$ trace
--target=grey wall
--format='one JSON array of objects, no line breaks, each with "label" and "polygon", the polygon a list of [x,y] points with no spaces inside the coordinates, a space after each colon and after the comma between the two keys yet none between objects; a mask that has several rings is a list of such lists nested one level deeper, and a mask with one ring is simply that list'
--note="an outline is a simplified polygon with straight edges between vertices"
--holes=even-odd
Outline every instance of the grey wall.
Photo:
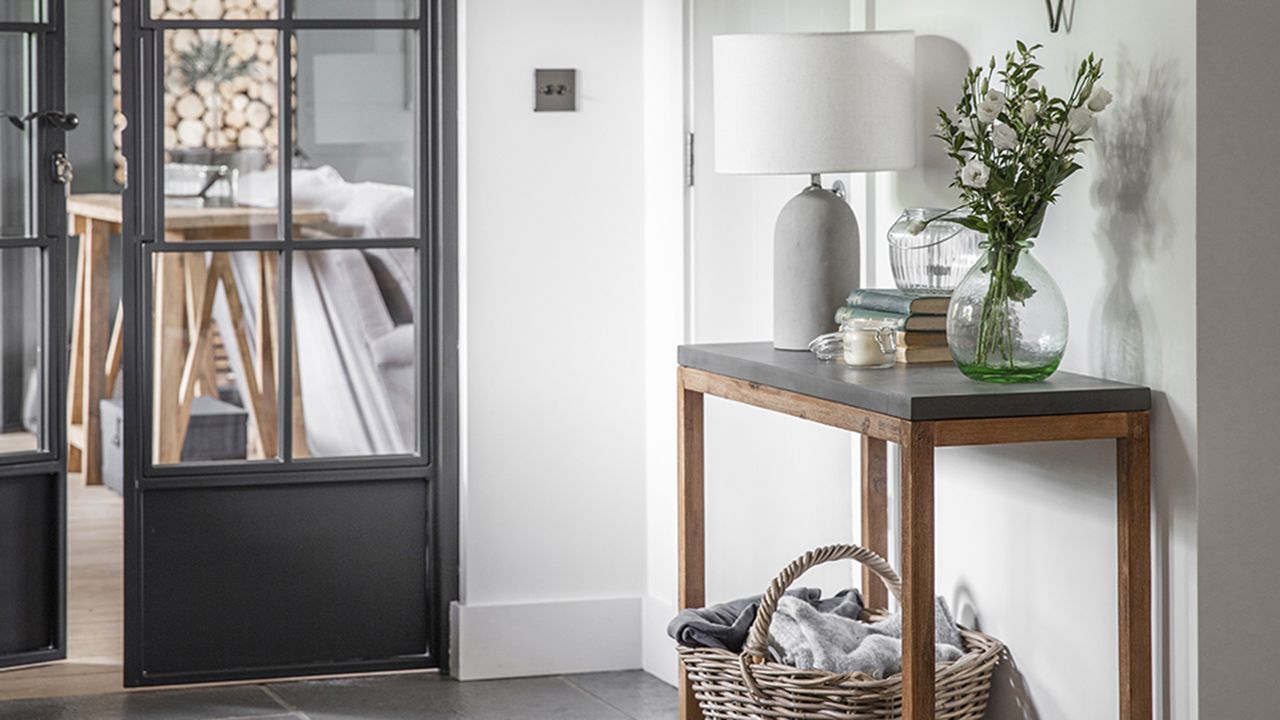
[{"label": "grey wall", "polygon": [[[30,370],[38,361],[40,294],[38,254],[34,251],[10,250],[0,254],[0,382],[0,430],[15,431],[22,423],[23,397]],[[103,121],[107,100],[104,96],[102,41],[107,31],[103,25],[105,10],[97,3],[69,2],[68,107],[81,115],[85,126],[71,136],[73,157],[79,154],[86,158],[82,178],[94,189],[102,189]],[[25,138],[8,125],[0,127],[0,182],[4,187],[0,195],[0,235],[25,235],[25,189],[20,180],[26,173]],[[19,113],[33,109],[22,105],[25,67],[21,60],[21,44],[0,43],[0,110]],[[5,19],[33,19],[11,8]]]},{"label": "grey wall", "polygon": [[1247,0],[1200,0],[1198,4],[1198,111],[1197,266],[1200,490],[1199,505],[1199,594],[1207,611],[1199,619],[1200,718],[1275,718],[1280,699],[1275,667],[1280,656],[1280,625],[1274,618],[1275,599],[1280,596],[1280,521],[1280,472],[1275,455],[1280,389],[1274,362],[1280,355],[1280,327],[1272,294],[1280,273],[1280,246],[1276,242],[1280,208],[1273,200],[1280,192],[1280,174],[1276,173],[1275,119],[1280,112],[1280,85],[1269,77],[1275,63],[1274,35],[1280,28],[1280,4]]},{"label": "grey wall", "polygon": [[[26,200],[25,165],[28,140],[26,135],[5,122],[0,127],[0,236],[9,237],[26,234]],[[25,105],[24,74],[27,68],[22,59],[24,50],[20,35],[0,36],[0,110],[10,115],[21,115],[29,110]]]},{"label": "grey wall", "polygon": [[112,94],[112,74],[110,34],[110,0],[66,0],[67,40],[66,65],[66,108],[80,117],[80,128],[68,135],[68,155],[75,166],[75,192],[103,192],[115,190],[112,180],[110,130]]},{"label": "grey wall", "polygon": [[[79,127],[67,135],[67,153],[75,168],[73,192],[80,193],[122,191],[113,181],[111,126],[113,94],[112,81],[111,0],[64,0],[66,16],[66,109],[77,114],[81,122]],[[121,247],[117,238],[111,245],[109,288],[111,307],[119,302],[121,286]],[[73,237],[68,244],[67,268],[68,314],[71,310],[78,239]],[[72,326],[68,315],[67,329]]]}]

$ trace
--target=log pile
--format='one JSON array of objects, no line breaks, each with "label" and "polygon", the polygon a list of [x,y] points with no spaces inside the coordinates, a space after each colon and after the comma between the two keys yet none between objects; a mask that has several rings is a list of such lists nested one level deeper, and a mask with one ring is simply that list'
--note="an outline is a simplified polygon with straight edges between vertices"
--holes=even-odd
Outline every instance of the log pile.
[{"label": "log pile", "polygon": [[[169,80],[164,97],[164,141],[166,149],[187,148],[267,148],[269,152],[278,143],[278,34],[270,29],[205,30],[180,29],[163,32],[166,57],[172,58],[202,36],[207,40],[215,38],[228,45],[238,59],[257,58],[256,67],[251,77],[243,77],[216,89],[212,86],[189,88]],[[248,20],[277,18],[280,0],[150,0],[150,11],[153,18],[197,20]],[[125,176],[122,137],[125,120],[122,110],[120,41],[121,0],[113,0],[113,130],[115,179],[123,185]],[[291,54],[296,58],[296,39]]]}]

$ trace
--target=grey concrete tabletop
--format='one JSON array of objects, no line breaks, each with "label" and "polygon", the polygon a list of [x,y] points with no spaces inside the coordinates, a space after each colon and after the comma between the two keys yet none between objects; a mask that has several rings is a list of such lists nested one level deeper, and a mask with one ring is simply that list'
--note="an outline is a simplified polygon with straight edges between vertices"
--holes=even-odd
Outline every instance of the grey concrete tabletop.
[{"label": "grey concrete tabletop", "polygon": [[907,420],[934,420],[1055,415],[1140,411],[1151,408],[1150,388],[1061,371],[1042,382],[1015,384],[984,383],[968,379],[952,364],[900,365],[884,369],[853,369],[838,361],[822,361],[810,352],[775,350],[769,342],[685,345],[678,349],[678,364],[724,376],[811,396]]}]

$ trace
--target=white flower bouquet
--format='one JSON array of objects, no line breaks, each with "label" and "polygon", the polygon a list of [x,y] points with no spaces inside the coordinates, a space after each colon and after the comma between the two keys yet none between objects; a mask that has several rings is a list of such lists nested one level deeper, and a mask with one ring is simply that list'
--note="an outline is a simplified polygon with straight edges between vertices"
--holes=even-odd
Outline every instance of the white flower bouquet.
[{"label": "white flower bouquet", "polygon": [[[1103,62],[1091,55],[1080,63],[1071,92],[1066,98],[1051,96],[1035,77],[1043,69],[1034,56],[1040,45],[1030,47],[1019,41],[1015,52],[1007,53],[1003,67],[998,67],[994,56],[986,66],[973,67],[966,75],[961,99],[951,114],[940,108],[936,136],[945,144],[947,153],[957,163],[953,185],[958,191],[966,217],[948,219],[985,234],[983,268],[991,274],[977,345],[977,362],[985,365],[989,354],[998,352],[1012,360],[1012,350],[1001,345],[1010,343],[1010,303],[1025,303],[1036,289],[1016,272],[1018,261],[1039,234],[1048,207],[1056,200],[1062,184],[1082,167],[1077,160],[1089,138],[1096,114],[1106,109],[1113,97],[1100,83]],[[936,218],[917,223],[917,231]]]}]

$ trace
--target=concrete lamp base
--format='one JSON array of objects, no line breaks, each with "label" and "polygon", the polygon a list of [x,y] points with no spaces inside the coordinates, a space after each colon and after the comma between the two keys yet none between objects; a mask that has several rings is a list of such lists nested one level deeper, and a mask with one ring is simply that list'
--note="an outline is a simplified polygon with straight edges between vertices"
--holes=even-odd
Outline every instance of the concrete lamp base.
[{"label": "concrete lamp base", "polygon": [[781,211],[775,227],[773,345],[778,350],[806,350],[815,337],[834,330],[834,315],[852,289],[857,288],[860,280],[859,234],[855,215],[846,200],[835,191],[822,188],[819,180],[815,175],[814,182],[789,201]]}]

